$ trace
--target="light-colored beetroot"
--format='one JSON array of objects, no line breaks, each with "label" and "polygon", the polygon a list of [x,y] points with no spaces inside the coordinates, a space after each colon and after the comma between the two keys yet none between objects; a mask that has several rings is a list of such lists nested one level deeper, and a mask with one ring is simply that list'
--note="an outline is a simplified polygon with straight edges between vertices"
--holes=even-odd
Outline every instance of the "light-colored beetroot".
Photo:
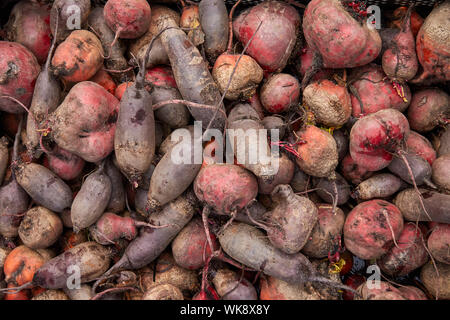
[{"label": "light-colored beetroot", "polygon": [[439,272],[437,273],[434,266],[431,261],[424,265],[421,270],[420,277],[421,280],[428,292],[436,298],[444,300],[450,299],[450,265],[436,262],[436,266]]},{"label": "light-colored beetroot", "polygon": [[353,112],[353,116],[357,118],[385,109],[393,108],[403,112],[411,104],[411,92],[407,84],[398,84],[394,85],[386,76],[380,66],[371,64],[354,70],[354,75],[349,86],[351,97]]},{"label": "light-colored beetroot", "polygon": [[244,11],[233,21],[233,30],[235,35],[242,44],[246,45],[254,34],[262,21],[260,28],[247,49],[247,54],[254,58],[263,69],[268,72],[279,72],[285,67],[290,56],[294,48],[301,20],[300,16],[296,10],[291,6],[283,2],[277,1],[265,1]]},{"label": "light-colored beetroot", "polygon": [[298,166],[307,174],[317,177],[333,177],[333,173],[338,164],[338,157],[336,141],[334,139],[329,133],[314,126],[309,125],[296,133],[298,137],[305,142],[300,144],[297,148],[297,151],[301,157],[296,159]]},{"label": "light-colored beetroot", "polygon": [[6,26],[7,37],[9,41],[20,43],[29,49],[35,56],[40,64],[44,64],[51,45],[50,14],[50,9],[49,5],[36,3],[31,1],[21,1],[16,4],[10,14],[8,22]]},{"label": "light-colored beetroot", "polygon": [[260,92],[260,97],[262,105],[268,112],[275,113],[281,113],[287,111],[292,107],[298,104],[300,92],[300,84],[296,78],[288,74],[283,73],[279,73],[271,76],[263,85]]},{"label": "light-colored beetroot", "polygon": [[116,37],[127,39],[133,39],[142,36],[149,28],[151,16],[151,10],[150,6],[146,0],[108,0],[104,8],[104,17],[109,27],[116,33]]},{"label": "light-colored beetroot", "polygon": [[413,286],[402,286],[398,288],[398,289],[407,300],[428,300],[428,299],[424,292],[418,288]]},{"label": "light-colored beetroot", "polygon": [[274,246],[289,254],[293,254],[299,252],[307,242],[318,218],[318,211],[314,203],[307,198],[295,195],[292,189],[289,185],[278,185],[271,194],[272,198],[275,203],[275,207],[267,216],[268,227],[266,229],[269,239]]},{"label": "light-colored beetroot", "polygon": [[450,14],[450,1],[445,1],[440,5],[435,7],[432,12],[428,15],[418,33],[416,43],[416,48],[418,59],[424,70],[418,79],[413,79],[419,82],[428,78],[434,79],[437,81],[446,81],[450,80],[450,28],[448,22],[448,17]]},{"label": "light-colored beetroot", "polygon": [[416,74],[418,70],[418,62],[415,47],[415,39],[411,29],[411,15],[413,6],[411,5],[404,18],[401,28],[395,36],[388,42],[387,47],[388,47],[384,52],[382,58],[382,67],[387,76],[392,80],[398,82],[403,82],[411,80]]},{"label": "light-colored beetroot", "polygon": [[[40,66],[35,56],[23,45],[14,42],[0,41],[0,55],[2,58],[0,61],[0,96],[10,96],[18,100],[26,106],[30,105],[34,89],[35,83],[40,71]],[[20,105],[10,99],[0,97],[0,110],[12,113],[24,113],[25,111]]]},{"label": "light-colored beetroot", "polygon": [[350,154],[355,163],[371,171],[378,171],[388,166],[393,158],[393,153],[397,152],[402,144],[408,136],[409,132],[409,125],[405,115],[394,109],[385,109],[369,115],[362,118],[357,121],[352,128],[350,134]]},{"label": "light-colored beetroot", "polygon": [[450,264],[450,256],[449,252],[450,248],[450,224],[440,223],[433,227],[431,233],[428,238],[427,242],[428,248],[434,258],[438,261],[446,264]]},{"label": "light-colored beetroot", "polygon": [[70,82],[76,82],[85,81],[94,76],[103,65],[104,50],[100,41],[94,33],[84,30],[75,30],[57,47],[51,62],[51,67],[55,76],[59,77],[64,80]]},{"label": "light-colored beetroot", "polygon": [[436,159],[437,160],[433,163],[432,170],[432,176],[433,182],[437,184],[440,187],[446,190],[450,190],[450,174],[449,170],[450,166],[450,154],[446,154]]},{"label": "light-colored beetroot", "polygon": [[355,298],[355,300],[406,300],[401,291],[389,283],[385,281],[380,281],[378,286],[369,286],[369,281],[368,281],[358,287],[357,291],[360,295]]},{"label": "light-colored beetroot", "polygon": [[365,21],[361,24],[350,15],[339,0],[314,0],[309,2],[304,12],[303,27],[304,35],[309,47],[315,52],[321,56],[324,68],[351,68],[364,65],[372,61],[379,55],[381,48],[381,39],[376,29],[368,26]]},{"label": "light-colored beetroot", "polygon": [[404,276],[425,264],[428,260],[428,254],[424,246],[422,239],[423,235],[420,228],[416,228],[415,224],[410,222],[406,224],[398,239],[396,239],[398,246],[394,246],[384,255],[377,260],[377,263],[380,267],[382,271],[391,276]]},{"label": "light-colored beetroot", "polygon": [[194,182],[194,190],[197,198],[213,208],[218,214],[230,214],[234,211],[240,210],[250,203],[256,196],[258,192],[258,187],[256,179],[251,173],[241,167],[230,164],[212,164],[201,169]]},{"label": "light-colored beetroot", "polygon": [[413,95],[411,103],[408,109],[408,120],[412,129],[419,132],[427,132],[433,130],[437,125],[442,124],[450,117],[450,98],[447,93],[437,88],[430,88],[417,91]]},{"label": "light-colored beetroot", "polygon": [[338,127],[344,125],[349,119],[352,112],[352,108],[350,95],[345,87],[336,84],[329,80],[319,80],[308,85],[303,92],[303,103],[307,105],[314,114],[314,117],[317,122],[329,127]]},{"label": "light-colored beetroot", "polygon": [[344,240],[346,248],[355,255],[360,258],[365,260],[378,258],[387,253],[394,244],[394,238],[398,239],[403,229],[403,218],[401,212],[395,205],[383,200],[371,200],[359,204],[347,215],[344,227]]}]

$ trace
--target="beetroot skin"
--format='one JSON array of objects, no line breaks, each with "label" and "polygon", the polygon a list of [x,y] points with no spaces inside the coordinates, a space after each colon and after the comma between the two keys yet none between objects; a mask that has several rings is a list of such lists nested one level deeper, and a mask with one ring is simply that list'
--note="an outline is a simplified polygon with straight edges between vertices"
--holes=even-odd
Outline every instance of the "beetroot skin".
[{"label": "beetroot skin", "polygon": [[362,66],[374,60],[379,54],[381,50],[381,39],[375,28],[369,28],[365,22],[362,25],[349,14],[339,0],[311,0],[307,6],[304,13],[303,27],[304,35],[309,47],[322,57],[323,67],[328,68],[350,68]]}]

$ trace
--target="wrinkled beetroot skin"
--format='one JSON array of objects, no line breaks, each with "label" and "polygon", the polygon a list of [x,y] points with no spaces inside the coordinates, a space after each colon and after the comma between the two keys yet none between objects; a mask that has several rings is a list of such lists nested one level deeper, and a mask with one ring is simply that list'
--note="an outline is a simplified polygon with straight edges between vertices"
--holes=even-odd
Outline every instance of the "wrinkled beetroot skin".
[{"label": "wrinkled beetroot skin", "polygon": [[26,1],[20,1],[12,10],[9,21],[6,27],[7,36],[10,41],[20,43],[29,49],[36,57],[39,63],[43,64],[46,60],[51,44],[50,15],[50,6]]},{"label": "wrinkled beetroot skin", "polygon": [[166,66],[158,66],[156,67],[150,68],[146,70],[145,79],[146,84],[148,84],[152,86],[163,87],[173,88],[177,88],[173,73],[171,68]]},{"label": "wrinkled beetroot skin", "polygon": [[[36,80],[40,71],[40,67],[36,58],[31,51],[22,45],[14,42],[0,41],[0,96],[7,95],[15,98],[21,102],[26,106],[29,107],[32,97]],[[0,98],[0,111],[5,111],[9,113],[24,113],[25,111],[22,107],[15,102],[4,98]]]},{"label": "wrinkled beetroot skin", "polygon": [[[353,112],[353,116],[358,118],[385,109],[393,108],[402,112],[409,106],[412,96],[411,91],[406,84],[397,84],[403,88],[403,90],[406,102],[400,97],[391,81],[387,79],[381,67],[375,64],[371,64],[355,70],[356,77],[349,87],[351,93],[351,97]],[[358,99],[357,94],[361,100],[362,106]]]},{"label": "wrinkled beetroot skin", "polygon": [[285,67],[295,45],[301,19],[297,11],[291,6],[285,3],[277,1],[266,1],[244,11],[237,17],[233,23],[233,31],[238,40],[244,45],[246,45],[255,32],[261,22],[261,26],[248,47],[246,53],[255,59],[264,70],[270,72],[280,71]]},{"label": "wrinkled beetroot skin", "polygon": [[352,128],[350,134],[350,154],[355,163],[360,166],[365,168],[370,171],[378,171],[388,166],[393,158],[393,153],[397,152],[404,141],[408,137],[410,129],[408,121],[404,115],[395,109],[385,109],[359,119]]},{"label": "wrinkled beetroot skin", "polygon": [[419,61],[424,70],[423,74],[418,78],[419,82],[429,77],[439,81],[450,81],[450,43],[449,38],[450,34],[448,18],[450,15],[450,2],[446,1],[436,8],[428,15],[417,36],[416,43],[416,50]]},{"label": "wrinkled beetroot skin", "polygon": [[361,24],[357,21],[348,13],[339,0],[311,0],[307,6],[304,13],[303,27],[304,35],[309,47],[321,56],[324,68],[351,68],[364,65],[374,60],[380,54],[382,41],[376,29],[368,27],[366,23]]},{"label": "wrinkled beetroot skin", "polygon": [[151,15],[151,8],[147,1],[143,0],[108,0],[104,8],[104,17],[109,27],[115,32],[119,31],[119,37],[126,39],[134,39],[143,35],[148,29],[150,25]]}]

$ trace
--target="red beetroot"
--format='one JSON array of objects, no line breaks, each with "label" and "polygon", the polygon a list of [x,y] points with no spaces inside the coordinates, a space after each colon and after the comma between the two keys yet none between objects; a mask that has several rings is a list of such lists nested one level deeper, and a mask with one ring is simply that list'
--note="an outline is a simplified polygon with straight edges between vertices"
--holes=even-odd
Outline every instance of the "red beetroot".
[{"label": "red beetroot", "polygon": [[[354,275],[350,275],[344,282],[344,284],[352,288],[356,289],[362,284],[365,282],[366,282],[366,280],[363,276],[355,274]],[[353,300],[354,298],[354,293],[346,290],[344,290],[343,295],[343,299],[346,300]]]},{"label": "red beetroot", "polygon": [[418,33],[416,43],[416,50],[419,61],[425,71],[417,78],[412,81],[416,82],[420,82],[428,78],[438,81],[450,81],[450,43],[449,39],[450,35],[450,30],[448,22],[448,18],[450,15],[450,1],[445,1],[440,5],[435,7],[432,12],[428,15]]},{"label": "red beetroot", "polygon": [[393,84],[386,76],[380,66],[372,64],[354,70],[353,78],[349,84],[349,89],[352,94],[351,96],[353,112],[353,116],[358,118],[368,114],[374,113],[380,110],[385,109],[393,108],[403,112],[409,105],[411,101],[411,92],[409,88],[406,84]]},{"label": "red beetroot", "polygon": [[351,68],[364,65],[372,61],[379,55],[381,48],[381,39],[376,29],[368,26],[365,21],[361,24],[350,15],[339,0],[311,0],[307,6],[304,13],[303,26],[304,35],[309,47],[320,57],[325,68]]},{"label": "red beetroot", "polygon": [[350,154],[347,154],[341,162],[340,164],[342,176],[343,175],[347,181],[349,181],[354,184],[360,184],[360,183],[368,178],[373,175],[373,172],[369,171],[365,168],[358,165],[352,158]]},{"label": "red beetroot", "polygon": [[258,186],[256,178],[247,170],[235,165],[227,164],[212,164],[201,169],[194,182],[194,190],[197,198],[213,208],[218,214],[230,214],[234,211],[243,209],[246,206],[257,196],[258,190]]},{"label": "red beetroot", "polygon": [[[30,105],[34,89],[35,83],[40,71],[40,67],[38,61],[31,51],[22,45],[14,42],[0,41],[0,96],[9,96],[15,98],[28,107]],[[10,99],[0,97],[0,111],[5,111],[11,113],[22,113],[26,111],[18,104]]]},{"label": "red beetroot", "polygon": [[134,83],[132,82],[128,81],[130,82],[126,82],[119,84],[116,88],[116,89],[114,93],[115,97],[120,101],[126,89]]},{"label": "red beetroot", "polygon": [[116,37],[127,39],[134,39],[143,35],[148,29],[150,25],[151,14],[151,10],[150,6],[146,0],[108,0],[104,8],[104,16],[109,27],[116,33]]},{"label": "red beetroot", "polygon": [[114,95],[117,86],[112,78],[109,73],[102,69],[100,69],[89,81],[95,82],[103,87],[109,92]]},{"label": "red beetroot", "polygon": [[388,166],[393,158],[393,153],[399,151],[402,144],[408,136],[409,132],[409,125],[405,115],[394,109],[385,109],[359,119],[352,128],[350,134],[350,154],[355,163],[365,168],[370,171],[378,171]]},{"label": "red beetroot", "polygon": [[425,264],[428,260],[428,255],[422,241],[423,235],[419,227],[416,229],[415,223],[407,223],[404,228],[399,237],[396,241],[398,245],[393,246],[387,253],[377,260],[377,263],[380,267],[382,271],[391,276],[404,276]]},{"label": "red beetroot", "polygon": [[408,118],[411,128],[419,132],[427,132],[433,130],[437,125],[445,123],[450,115],[450,98],[447,93],[437,88],[432,88],[420,90],[415,92],[412,98],[411,104],[408,110]]},{"label": "red beetroot", "polygon": [[76,155],[71,153],[68,151],[56,146],[51,153],[46,154],[44,158],[44,166],[51,170],[55,173],[61,178],[65,180],[71,180],[79,176],[84,168],[85,162],[84,160]]},{"label": "red beetroot", "polygon": [[[413,10],[411,13],[411,29],[414,36],[415,37],[416,37],[424,21],[424,20],[418,13]],[[408,11],[408,7],[403,6],[396,9],[393,14],[395,20],[390,24],[394,27],[401,28],[402,22],[403,24],[403,19]]]},{"label": "red beetroot", "polygon": [[428,139],[414,131],[410,129],[410,133],[406,141],[406,151],[409,153],[415,154],[421,157],[426,160],[431,166],[436,158],[436,152],[433,148],[432,144]]},{"label": "red beetroot", "polygon": [[359,204],[347,215],[343,230],[345,246],[348,250],[358,257],[366,260],[378,258],[387,253],[394,244],[394,238],[398,240],[403,228],[403,218],[401,212],[395,205],[383,200],[371,200]]},{"label": "red beetroot", "polygon": [[20,43],[30,50],[35,56],[40,64],[44,63],[47,57],[51,44],[51,32],[49,23],[50,21],[50,8],[48,5],[44,5],[25,0],[16,4],[11,12],[8,23],[6,26],[7,37],[9,41]]},{"label": "red beetroot", "polygon": [[260,93],[261,103],[268,112],[275,113],[281,113],[289,110],[289,108],[297,105],[299,100],[300,90],[300,85],[297,79],[289,74],[281,73],[272,75],[262,87]]},{"label": "red beetroot", "polygon": [[295,45],[301,19],[297,11],[291,6],[283,2],[277,1],[265,1],[244,11],[237,17],[233,23],[233,30],[235,35],[242,44],[246,45],[255,32],[259,24],[262,23],[260,28],[250,44],[246,52],[257,61],[260,66],[267,72],[279,72],[285,67]]},{"label": "red beetroot", "polygon": [[400,30],[395,35],[387,44],[388,47],[383,54],[382,59],[382,63],[383,69],[386,74],[391,80],[403,83],[412,79],[418,71],[418,62],[415,47],[415,39],[411,29],[411,13],[413,6],[411,5],[405,17]]}]

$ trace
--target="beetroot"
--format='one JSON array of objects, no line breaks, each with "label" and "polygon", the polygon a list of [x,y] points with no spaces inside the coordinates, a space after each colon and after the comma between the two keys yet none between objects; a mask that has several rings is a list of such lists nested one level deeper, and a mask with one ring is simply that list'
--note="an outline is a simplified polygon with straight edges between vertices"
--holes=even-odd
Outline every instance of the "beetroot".
[{"label": "beetroot", "polygon": [[438,81],[450,81],[450,30],[448,22],[448,18],[450,15],[450,1],[446,1],[440,5],[434,8],[432,12],[428,15],[418,33],[416,43],[416,49],[419,61],[424,70],[418,79],[414,79],[416,83],[429,78]]},{"label": "beetroot", "polygon": [[104,17],[109,27],[116,33],[116,37],[127,39],[134,39],[143,35],[149,28],[151,16],[151,10],[150,6],[146,0],[108,0],[104,8]]},{"label": "beetroot", "polygon": [[[26,106],[30,105],[34,89],[35,83],[40,71],[40,67],[36,58],[31,51],[22,45],[14,42],[0,41],[0,55],[2,58],[0,61],[0,96],[10,96],[18,100]],[[11,113],[22,113],[26,111],[18,104],[10,99],[0,97],[0,111],[5,111]]]},{"label": "beetroot", "polygon": [[49,23],[50,17],[50,7],[47,5],[43,5],[25,0],[18,3],[11,12],[9,20],[6,26],[7,37],[9,41],[20,43],[29,49],[35,56],[40,64],[44,64],[51,45],[51,32]]},{"label": "beetroot", "polygon": [[244,11],[237,17],[233,23],[233,30],[235,35],[242,44],[246,45],[255,32],[259,24],[263,22],[260,28],[250,44],[246,52],[257,61],[260,66],[267,72],[279,72],[285,67],[290,56],[294,48],[301,20],[297,11],[291,6],[283,2],[277,1],[265,1]]},{"label": "beetroot", "polygon": [[300,85],[297,79],[288,74],[280,73],[272,76],[264,84],[261,89],[260,96],[261,102],[263,106],[268,112],[275,113],[281,113],[287,111],[292,107],[298,104],[300,92]]},{"label": "beetroot", "polygon": [[366,260],[378,258],[387,253],[394,244],[394,238],[398,239],[403,229],[403,218],[401,212],[395,205],[383,200],[371,200],[359,204],[347,215],[344,226],[344,240],[346,248],[355,255],[360,258]]},{"label": "beetroot", "polygon": [[430,88],[417,91],[414,93],[408,112],[408,118],[411,128],[419,132],[427,132],[433,130],[437,125],[446,123],[446,118],[450,117],[450,98],[447,93],[437,88]]},{"label": "beetroot", "polygon": [[71,180],[75,178],[80,175],[85,165],[85,161],[81,158],[76,155],[69,152],[63,149],[58,146],[56,146],[51,153],[45,155],[44,161],[44,165],[55,173],[61,178],[65,180]]},{"label": "beetroot", "polygon": [[398,151],[401,145],[407,137],[409,133],[409,125],[405,115],[394,109],[386,109],[364,117],[358,120],[351,129],[350,136],[350,154],[355,163],[371,171],[378,171],[388,166],[393,158],[393,153]]},{"label": "beetroot", "polygon": [[426,160],[431,166],[436,158],[436,152],[433,148],[432,144],[428,139],[414,131],[410,129],[410,133],[406,141],[406,146],[408,154],[409,153],[415,154],[421,157]]},{"label": "beetroot", "polygon": [[[308,3],[304,13],[303,28],[304,35],[309,47],[322,62],[323,67],[328,68],[350,68],[362,66],[374,60],[379,54],[381,50],[381,39],[375,28],[368,27],[366,23],[361,23],[354,19],[339,0],[313,0]],[[307,84],[308,79],[306,78],[303,85]]]},{"label": "beetroot", "polygon": [[374,113],[380,110],[385,109],[393,108],[403,112],[409,105],[411,101],[411,92],[409,88],[406,84],[393,84],[386,76],[380,66],[372,64],[354,70],[351,76],[352,79],[349,84],[349,89],[352,94],[351,96],[353,112],[353,116],[358,118],[368,114]]},{"label": "beetroot", "polygon": [[418,62],[415,47],[415,39],[411,29],[411,13],[413,6],[410,6],[402,24],[401,28],[395,36],[389,41],[387,50],[383,53],[382,62],[383,69],[387,76],[394,81],[403,82],[410,80],[414,77],[418,69]]}]

